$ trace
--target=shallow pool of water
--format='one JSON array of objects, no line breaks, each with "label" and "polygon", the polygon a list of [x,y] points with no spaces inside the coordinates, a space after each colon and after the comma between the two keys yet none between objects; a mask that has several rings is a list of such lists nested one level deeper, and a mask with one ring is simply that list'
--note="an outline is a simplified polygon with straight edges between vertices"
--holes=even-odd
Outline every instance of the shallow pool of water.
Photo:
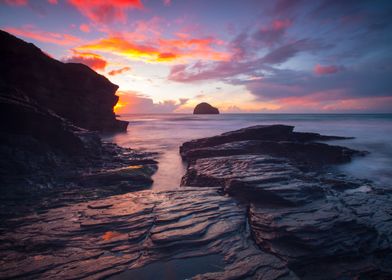
[{"label": "shallow pool of water", "polygon": [[114,280],[127,280],[131,279],[144,280],[178,280],[189,279],[196,275],[211,272],[223,271],[224,262],[222,256],[215,254],[216,255],[211,255],[181,259],[175,259],[167,261],[161,261],[150,264],[140,268],[126,271],[108,278]]}]

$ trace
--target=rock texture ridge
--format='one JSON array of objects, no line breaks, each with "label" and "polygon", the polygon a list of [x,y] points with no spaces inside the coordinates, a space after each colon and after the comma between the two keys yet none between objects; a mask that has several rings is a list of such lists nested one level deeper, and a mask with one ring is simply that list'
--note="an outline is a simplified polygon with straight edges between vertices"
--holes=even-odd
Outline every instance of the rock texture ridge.
[{"label": "rock texture ridge", "polygon": [[182,181],[182,185],[202,187],[219,187],[226,193],[239,199],[249,206],[247,214],[250,230],[253,238],[261,250],[277,257],[301,279],[392,279],[392,225],[391,214],[392,192],[388,187],[384,188],[374,186],[368,181],[351,178],[332,170],[331,164],[347,162],[354,156],[364,154],[344,147],[328,145],[314,141],[337,140],[342,138],[311,133],[295,133],[292,126],[274,125],[272,126],[257,126],[223,134],[219,136],[191,141],[183,144],[180,150],[182,157],[190,164]]},{"label": "rock texture ridge", "polygon": [[[194,279],[245,279],[250,278],[272,280],[299,279],[286,267],[284,262],[271,254],[260,251],[250,237],[250,233],[246,216],[247,209],[231,198],[222,196],[214,189],[185,188],[177,191],[157,193],[144,191],[115,196],[90,202],[84,202],[54,209],[38,214],[12,220],[12,227],[8,226],[9,231],[2,231],[0,237],[0,278],[39,279],[102,279],[123,272],[124,276],[117,279],[141,279],[132,274],[126,274],[128,269],[134,269],[154,263],[164,263],[170,260],[187,260],[195,269]],[[199,268],[193,259],[214,254],[220,261],[214,272],[196,273]],[[169,277],[164,278],[165,267],[161,270],[156,270],[152,279],[185,279],[176,277],[176,271],[172,269]]]},{"label": "rock texture ridge", "polygon": [[64,63],[51,58],[31,43],[27,43],[5,32],[0,30],[0,87],[7,87],[13,90],[3,90],[1,94],[12,96],[15,89],[20,92],[27,98],[36,102],[41,106],[50,110],[80,127],[91,130],[106,132],[125,131],[128,123],[123,121],[116,120],[113,108],[119,98],[114,94],[119,86],[112,84],[109,80],[82,64]]},{"label": "rock texture ridge", "polygon": [[216,108],[207,103],[204,102],[199,104],[194,108],[193,114],[219,114],[219,110]]},{"label": "rock texture ridge", "polygon": [[[116,168],[104,166],[101,170],[73,178],[71,182],[85,186],[90,196],[83,195],[79,202],[73,198],[71,203],[66,199],[74,197],[76,192],[71,188],[57,194],[56,205],[45,208],[45,203],[32,214],[5,220],[0,223],[0,278],[37,279],[191,279],[195,280],[254,279],[272,280],[323,279],[391,279],[392,273],[391,237],[392,233],[391,210],[392,194],[390,190],[377,188],[367,181],[353,179],[330,170],[331,164],[345,162],[362,153],[347,148],[318,143],[314,141],[341,138],[310,133],[295,133],[292,126],[277,125],[253,127],[185,143],[180,151],[189,164],[183,183],[189,185],[176,190],[161,192],[145,190],[113,195],[113,189],[123,186],[125,190],[134,188],[137,177],[145,183],[153,164],[133,151],[129,151],[129,158],[117,157],[124,167]],[[176,274],[183,271],[188,272],[186,276]],[[111,195],[98,195],[105,190]]]}]

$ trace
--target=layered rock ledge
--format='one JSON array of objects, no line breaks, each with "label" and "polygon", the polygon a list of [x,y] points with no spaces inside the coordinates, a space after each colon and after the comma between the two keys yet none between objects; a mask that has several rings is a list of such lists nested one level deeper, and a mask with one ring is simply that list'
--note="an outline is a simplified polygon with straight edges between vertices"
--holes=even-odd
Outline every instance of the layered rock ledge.
[{"label": "layered rock ledge", "polygon": [[[284,262],[271,254],[259,250],[250,237],[246,207],[237,203],[234,199],[220,195],[215,189],[186,188],[176,191],[158,193],[143,191],[120,195],[90,202],[79,203],[50,210],[46,212],[12,220],[12,226],[2,224],[0,241],[0,278],[39,279],[102,279],[111,276],[115,279],[140,279],[131,273],[143,266],[170,262],[176,260],[183,260],[193,266],[197,275],[193,274],[194,279],[244,279],[251,277],[258,279],[298,279],[286,266]],[[207,265],[214,266],[213,272],[199,273],[203,268],[193,263],[196,258],[214,256],[217,261]],[[165,278],[162,270],[156,270],[153,279],[183,279],[176,276],[176,271],[171,271],[170,276]]]},{"label": "layered rock ledge", "polygon": [[[339,174],[330,168],[336,163],[349,161],[352,157],[364,154],[347,148],[315,142],[342,138],[294,132],[292,127],[279,125],[253,127],[215,137],[185,143],[180,151],[189,164],[182,183],[189,185],[173,191],[159,192],[144,190],[67,203],[61,200],[57,206],[38,211],[33,214],[5,220],[0,226],[0,278],[36,279],[138,279],[142,276],[148,279],[264,279],[268,280],[309,279],[389,279],[392,275],[392,225],[391,212],[392,192],[387,188],[374,187],[370,182]],[[105,172],[85,175],[79,182],[87,187],[113,183],[125,178],[119,170],[139,170],[139,164]],[[271,150],[264,148],[262,141],[272,146]],[[191,268],[187,275],[180,274]]]},{"label": "layered rock ledge", "polygon": [[392,278],[392,230],[391,207],[392,197],[390,188],[377,188],[367,181],[354,179],[331,170],[331,164],[349,162],[353,156],[365,154],[348,148],[316,142],[321,141],[344,139],[340,137],[294,132],[292,126],[274,125],[251,127],[213,137],[191,141],[183,144],[180,149],[183,159],[189,162],[187,170],[181,184],[189,186],[221,188],[226,193],[249,205],[248,217],[251,234],[261,251],[274,255],[284,262],[287,267],[302,279],[387,279]]}]

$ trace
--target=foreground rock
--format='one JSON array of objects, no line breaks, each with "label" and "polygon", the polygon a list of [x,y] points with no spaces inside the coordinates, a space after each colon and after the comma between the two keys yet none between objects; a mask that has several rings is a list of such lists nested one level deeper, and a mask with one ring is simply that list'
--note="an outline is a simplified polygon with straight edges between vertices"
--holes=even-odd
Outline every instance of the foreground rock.
[{"label": "foreground rock", "polygon": [[[53,207],[60,201],[71,201],[90,198],[147,187],[151,184],[151,176],[156,168],[156,162],[151,159],[151,155],[139,153],[102,142],[97,132],[112,132],[125,131],[128,123],[116,119],[112,109],[119,98],[114,94],[118,87],[83,64],[66,64],[53,59],[31,44],[25,42],[5,32],[0,31],[0,158],[0,218],[15,214],[19,215],[51,202]],[[93,177],[101,179],[103,183],[97,184]],[[140,164],[140,169],[128,168]]]},{"label": "foreground rock", "polygon": [[[128,153],[112,144],[111,160],[105,160],[102,168],[69,177],[64,186],[79,185],[75,190],[71,188],[50,197],[50,204],[45,208],[45,203],[33,214],[6,219],[0,223],[0,278],[37,279],[144,279],[280,279],[389,279],[392,275],[392,240],[391,209],[392,195],[391,190],[376,188],[368,182],[332,173],[329,167],[332,163],[346,161],[361,153],[341,147],[322,144],[320,151],[331,149],[337,154],[331,159],[327,153],[319,159],[314,155],[305,161],[307,153],[318,153],[316,140],[339,139],[315,134],[296,134],[291,127],[273,126],[246,129],[214,138],[190,142],[182,147],[182,155],[190,161],[183,183],[192,186],[165,192],[139,191],[115,195],[113,190],[122,185],[127,192],[139,179],[148,181],[152,163],[144,156],[129,149]],[[266,141],[264,137],[268,137],[270,143],[287,143],[268,153],[258,141]],[[207,147],[214,140],[215,150]],[[300,147],[299,154],[293,152],[294,147]],[[281,135],[285,140],[279,141],[281,131],[287,131]],[[346,156],[337,156],[338,150]],[[78,193],[81,200],[74,199]]]},{"label": "foreground rock", "polygon": [[204,102],[199,104],[194,108],[193,114],[219,114],[219,110],[216,108],[207,103]]},{"label": "foreground rock", "polygon": [[[184,270],[185,265],[192,267],[192,272],[188,272],[186,278],[203,279],[245,279],[249,277],[256,279],[297,279],[294,273],[287,268],[284,262],[271,254],[259,250],[250,236],[245,206],[237,203],[234,199],[222,196],[214,189],[203,189],[185,188],[177,191],[157,193],[146,191],[115,196],[91,202],[86,202],[50,210],[46,212],[12,220],[9,224],[2,224],[0,241],[0,278],[39,279],[100,279],[114,275],[114,279],[139,279],[136,273],[138,268],[146,265],[146,270],[154,273],[152,279],[185,279],[176,274]],[[182,262],[176,271],[169,270],[171,261]],[[198,267],[197,262],[205,257],[210,262]],[[154,267],[162,268],[154,271]]]},{"label": "foreground rock", "polygon": [[[128,149],[124,149],[112,144],[102,142],[97,134],[75,126],[66,120],[30,100],[25,96],[14,93],[12,99],[0,90],[0,124],[1,128],[0,137],[1,142],[0,149],[0,220],[14,214],[20,215],[41,207],[54,207],[69,202],[109,195],[149,187],[152,182],[151,177],[156,168],[156,163],[149,154],[141,153]],[[13,116],[12,122],[8,119]]]},{"label": "foreground rock", "polygon": [[[103,76],[98,74],[88,67],[82,64],[70,63],[63,63],[51,58],[32,44],[28,43],[0,30],[0,85],[16,90],[43,107],[51,110],[58,115],[78,126],[86,129],[106,132],[125,131],[129,123],[122,121],[116,120],[113,109],[118,100],[118,96],[114,95],[119,86],[113,84]],[[14,98],[14,90],[8,90],[2,93],[7,95]],[[12,118],[16,116],[8,116]]]},{"label": "foreground rock", "polygon": [[364,154],[347,148],[314,142],[321,140],[336,140],[342,138],[309,133],[301,133],[293,132],[293,127],[280,125],[273,126],[258,126],[207,138],[184,143],[180,150],[183,157],[189,164],[187,172],[182,181],[183,185],[203,187],[218,187],[249,205],[248,219],[252,235],[261,250],[277,257],[285,263],[286,267],[302,279],[388,279],[392,277],[392,228],[391,211],[392,195],[389,189],[376,188],[369,182],[346,177],[331,170],[331,164],[347,162],[354,156]]},{"label": "foreground rock", "polygon": [[294,126],[280,125],[263,126],[261,125],[222,134],[218,136],[190,141],[183,144],[180,148],[180,153],[183,158],[188,161],[199,158],[225,155],[246,154],[266,154],[279,157],[286,157],[300,162],[321,164],[332,163],[341,163],[349,161],[353,155],[362,155],[365,153],[356,151],[343,147],[314,142],[320,141],[348,139],[349,138],[334,136],[326,136],[315,133],[311,133],[293,132]]}]

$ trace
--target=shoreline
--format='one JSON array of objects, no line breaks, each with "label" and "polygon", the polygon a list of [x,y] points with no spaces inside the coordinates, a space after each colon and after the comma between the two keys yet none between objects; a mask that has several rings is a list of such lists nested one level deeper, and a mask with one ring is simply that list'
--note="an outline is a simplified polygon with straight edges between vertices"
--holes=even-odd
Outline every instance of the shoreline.
[{"label": "shoreline", "polygon": [[[182,144],[181,155],[188,161],[187,172],[183,178],[183,187],[170,190],[140,190],[67,204],[30,215],[13,219],[13,226],[3,232],[0,253],[6,261],[2,264],[0,274],[9,277],[21,277],[25,275],[35,275],[41,278],[82,277],[123,279],[137,275],[138,271],[160,271],[174,266],[180,269],[188,265],[187,260],[202,261],[204,256],[211,256],[211,262],[219,266],[206,271],[195,269],[191,276],[197,279],[226,279],[232,277],[256,277],[268,274],[275,275],[270,279],[330,279],[335,275],[392,275],[391,271],[377,261],[380,256],[389,259],[391,251],[381,244],[388,244],[388,232],[392,232],[392,223],[383,223],[383,219],[388,219],[387,211],[392,199],[391,193],[371,185],[367,182],[326,172],[323,167],[339,162],[345,162],[358,152],[342,147],[317,143],[317,140],[339,139],[310,133],[293,133],[290,126],[259,126],[208,138],[195,140]],[[102,177],[91,177],[93,185],[103,183],[108,173]],[[328,263],[329,269],[323,274],[315,274],[310,271],[318,271]],[[274,148],[266,153],[257,141]],[[366,266],[358,270],[358,265],[365,262]],[[373,211],[377,212],[377,217],[370,218]],[[324,262],[335,257],[337,262]],[[345,263],[338,265],[340,258],[345,259]],[[24,269],[15,271],[14,264]],[[343,249],[339,244],[347,244]],[[370,239],[378,242],[369,243]]]}]

